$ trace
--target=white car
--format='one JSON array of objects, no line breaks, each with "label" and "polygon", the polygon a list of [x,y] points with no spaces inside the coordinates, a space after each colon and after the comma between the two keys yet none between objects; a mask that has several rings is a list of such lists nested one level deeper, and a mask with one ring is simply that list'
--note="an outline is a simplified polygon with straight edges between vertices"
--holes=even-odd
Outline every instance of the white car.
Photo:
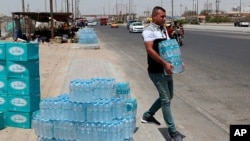
[{"label": "white car", "polygon": [[97,22],[95,21],[88,21],[87,26],[96,26],[97,24]]},{"label": "white car", "polygon": [[143,32],[145,27],[143,23],[141,22],[134,22],[130,24],[129,27],[129,32]]},{"label": "white car", "polygon": [[249,22],[245,21],[238,21],[234,23],[234,26],[243,27],[249,27]]}]

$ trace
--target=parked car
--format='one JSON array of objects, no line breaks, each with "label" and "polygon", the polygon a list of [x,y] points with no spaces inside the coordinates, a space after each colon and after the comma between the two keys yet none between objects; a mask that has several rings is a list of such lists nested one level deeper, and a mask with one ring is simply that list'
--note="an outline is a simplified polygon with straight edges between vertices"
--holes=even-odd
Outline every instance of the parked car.
[{"label": "parked car", "polygon": [[143,32],[145,27],[143,23],[141,22],[134,22],[130,24],[129,28],[129,32]]},{"label": "parked car", "polygon": [[95,21],[88,21],[87,24],[87,26],[96,26],[97,24],[97,22]]},{"label": "parked car", "polygon": [[119,26],[117,22],[112,22],[110,26],[112,28],[118,28]]},{"label": "parked car", "polygon": [[245,21],[238,21],[234,22],[234,24],[235,28],[236,26],[239,27],[249,27],[249,22]]},{"label": "parked car", "polygon": [[138,22],[135,20],[129,20],[127,23],[127,29],[129,29],[130,24],[134,22]]}]

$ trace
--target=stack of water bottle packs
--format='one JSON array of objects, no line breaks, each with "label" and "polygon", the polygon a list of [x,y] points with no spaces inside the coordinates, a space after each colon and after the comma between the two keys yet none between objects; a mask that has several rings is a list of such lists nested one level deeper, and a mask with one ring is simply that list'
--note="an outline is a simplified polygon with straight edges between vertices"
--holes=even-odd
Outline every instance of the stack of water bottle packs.
[{"label": "stack of water bottle packs", "polygon": [[175,73],[179,73],[183,72],[183,67],[182,63],[181,52],[179,46],[179,45],[175,39],[171,39],[169,40],[165,40],[160,42],[159,45],[159,52],[162,58],[173,65],[172,73],[173,71],[174,75]]},{"label": "stack of water bottle packs", "polygon": [[40,109],[34,117],[32,121],[32,126],[39,141],[120,141],[131,140],[136,127],[136,118],[137,102],[135,98],[131,98],[130,93],[130,87],[128,82],[116,82],[114,78],[93,78],[89,79],[80,79],[72,80],[69,85],[70,90],[69,94],[60,94],[59,96],[51,98],[45,98],[40,101]]},{"label": "stack of water bottle packs", "polygon": [[4,127],[8,126],[22,128],[31,128],[32,113],[39,109],[40,95],[40,89],[39,66],[39,45],[36,43],[31,43],[9,42],[0,42],[0,113],[3,114],[4,121],[0,121]]},{"label": "stack of water bottle packs", "polygon": [[79,29],[77,33],[78,39],[78,43],[83,44],[98,44],[97,36],[93,28],[92,28],[84,27],[86,28]]}]

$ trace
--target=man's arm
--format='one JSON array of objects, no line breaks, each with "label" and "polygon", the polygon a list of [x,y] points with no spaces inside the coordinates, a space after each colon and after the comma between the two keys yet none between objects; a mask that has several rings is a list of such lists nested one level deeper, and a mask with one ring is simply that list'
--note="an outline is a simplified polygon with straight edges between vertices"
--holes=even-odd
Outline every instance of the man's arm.
[{"label": "man's arm", "polygon": [[162,59],[158,53],[153,49],[153,41],[146,41],[148,42],[144,42],[145,47],[148,54],[157,62],[162,65],[163,65],[164,68],[167,73],[168,74],[172,74],[172,70],[173,66],[169,63]]}]

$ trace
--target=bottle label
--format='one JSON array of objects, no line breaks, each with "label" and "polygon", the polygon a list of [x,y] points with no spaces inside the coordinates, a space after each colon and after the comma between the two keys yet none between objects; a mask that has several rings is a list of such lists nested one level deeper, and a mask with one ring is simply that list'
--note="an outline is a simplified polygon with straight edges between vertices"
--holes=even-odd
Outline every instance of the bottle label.
[{"label": "bottle label", "polygon": [[26,88],[26,84],[24,82],[20,81],[13,81],[11,84],[11,86],[12,88],[17,90],[21,90]]},{"label": "bottle label", "polygon": [[4,70],[4,66],[0,65],[0,72]]},{"label": "bottle label", "polygon": [[26,68],[23,66],[18,64],[14,64],[10,66],[9,65],[9,70],[12,72],[20,73],[25,72]]},{"label": "bottle label", "polygon": [[9,50],[9,52],[11,55],[18,56],[24,54],[24,50],[22,48],[15,46],[13,48],[12,46]]},{"label": "bottle label", "polygon": [[5,99],[1,97],[0,98],[0,105],[3,105],[5,103]]},{"label": "bottle label", "polygon": [[27,105],[27,101],[25,99],[19,98],[15,98],[11,100],[11,104],[16,105],[14,106],[22,107]]},{"label": "bottle label", "polygon": [[0,88],[4,88],[5,84],[1,81],[0,82]]},{"label": "bottle label", "polygon": [[21,115],[13,115],[12,117],[11,115],[11,119],[13,122],[20,123],[25,123],[27,121],[26,117],[25,117]]}]

